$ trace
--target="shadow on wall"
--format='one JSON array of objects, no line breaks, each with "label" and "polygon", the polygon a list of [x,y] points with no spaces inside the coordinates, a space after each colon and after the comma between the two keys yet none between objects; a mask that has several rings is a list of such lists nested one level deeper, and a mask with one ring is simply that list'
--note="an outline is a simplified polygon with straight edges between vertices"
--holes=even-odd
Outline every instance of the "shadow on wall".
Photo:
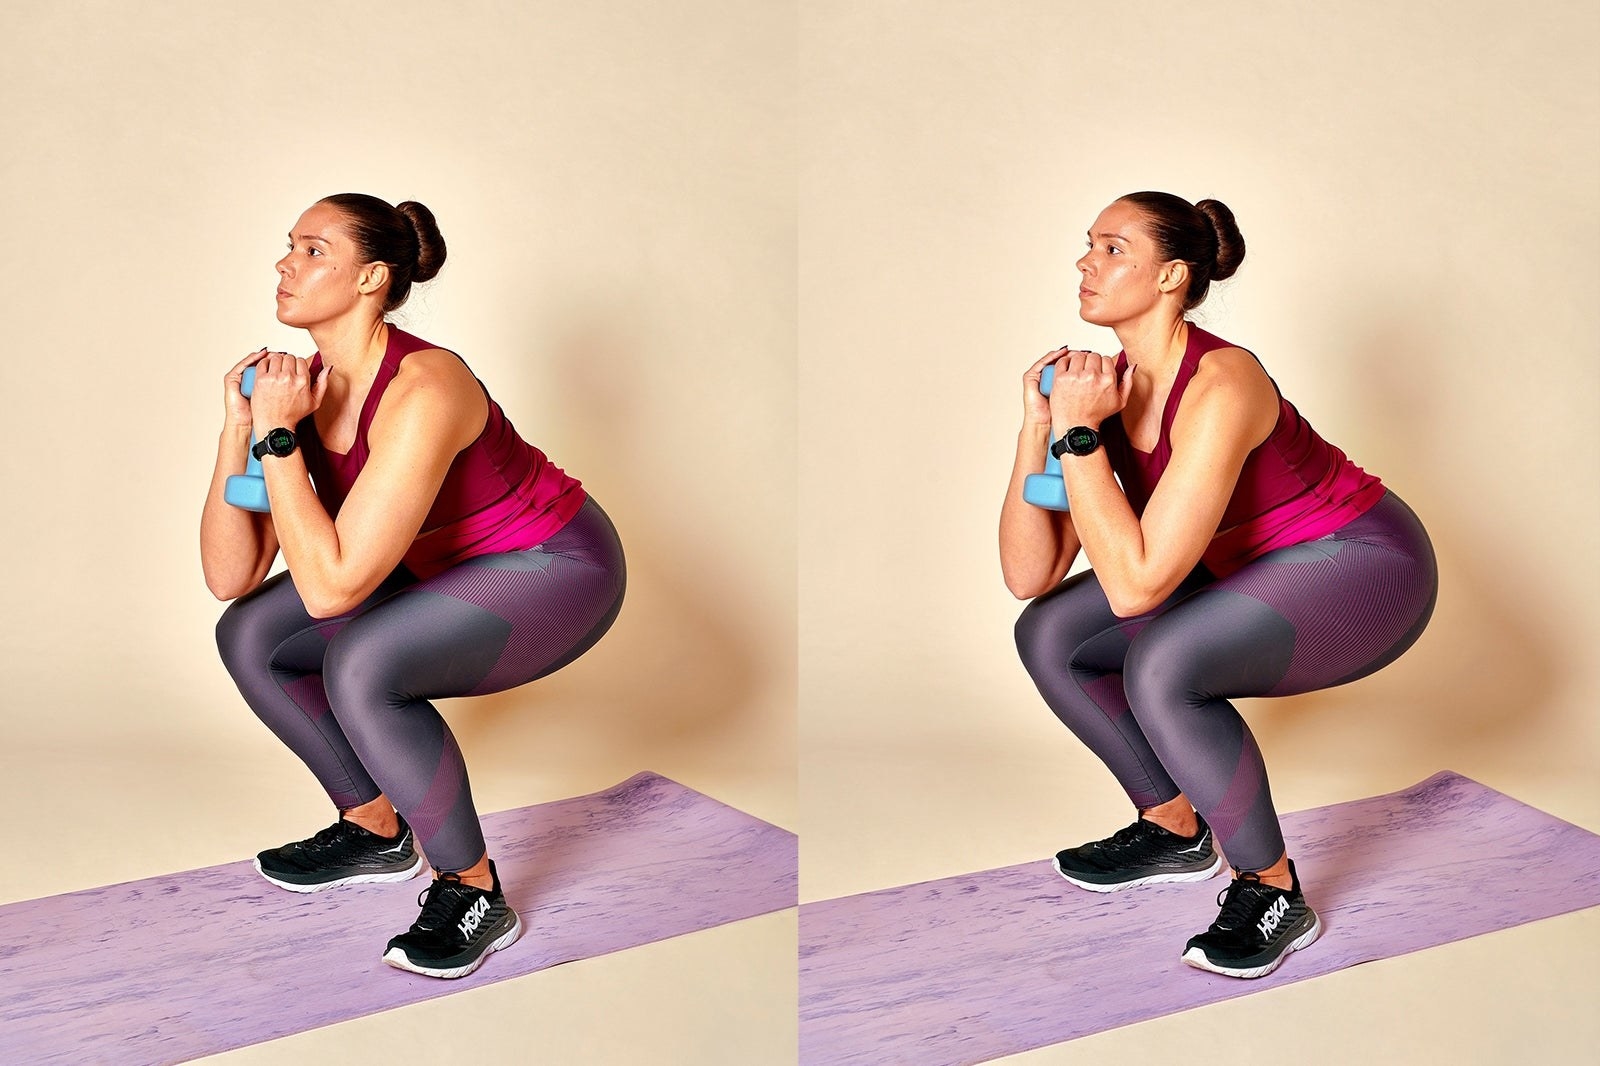
[{"label": "shadow on wall", "polygon": [[451,725],[465,746],[483,748],[514,736],[534,766],[561,747],[544,739],[582,737],[585,747],[605,748],[616,763],[641,768],[659,765],[664,749],[695,747],[698,739],[728,732],[736,719],[750,712],[760,657],[752,641],[752,626],[734,617],[739,605],[718,598],[715,586],[697,578],[715,572],[714,546],[695,536],[691,513],[647,508],[662,495],[661,486],[647,486],[637,450],[648,435],[649,420],[629,405],[637,391],[617,388],[617,369],[636,360],[648,331],[643,323],[620,321],[614,313],[578,315],[555,329],[528,329],[547,338],[525,358],[558,399],[555,431],[561,442],[556,462],[568,463],[616,524],[625,549],[628,571],[626,599],[616,624],[594,649],[558,673],[509,692],[469,698],[470,712],[451,714]]},{"label": "shadow on wall", "polygon": [[1354,459],[1375,472],[1418,513],[1432,539],[1439,563],[1441,589],[1433,619],[1418,643],[1395,664],[1354,685],[1284,700],[1292,714],[1251,715],[1251,726],[1264,745],[1300,745],[1297,733],[1346,734],[1365,760],[1406,762],[1405,773],[1515,760],[1517,745],[1555,728],[1551,702],[1573,673],[1551,649],[1560,646],[1552,617],[1507,564],[1506,537],[1492,517],[1525,497],[1526,486],[1493,483],[1462,443],[1464,432],[1490,404],[1469,394],[1473,387],[1493,392],[1493,383],[1459,387],[1462,354],[1474,348],[1469,338],[1457,346],[1436,321],[1423,321],[1416,308],[1442,307],[1446,301],[1420,298],[1405,308],[1375,315],[1383,300],[1376,297],[1342,319],[1367,326],[1349,338],[1348,378],[1361,385],[1368,424],[1385,427],[1383,441],[1349,442]]}]

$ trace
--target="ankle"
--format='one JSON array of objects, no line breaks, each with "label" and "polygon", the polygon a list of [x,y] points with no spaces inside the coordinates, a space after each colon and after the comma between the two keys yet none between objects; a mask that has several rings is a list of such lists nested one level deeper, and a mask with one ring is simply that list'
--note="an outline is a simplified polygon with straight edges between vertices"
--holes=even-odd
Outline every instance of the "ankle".
[{"label": "ankle", "polygon": [[[1296,883],[1286,853],[1270,866],[1254,872],[1253,876],[1262,883],[1286,891],[1293,891]],[[1244,872],[1234,868],[1234,878],[1242,877]]]},{"label": "ankle", "polygon": [[386,839],[395,837],[399,832],[399,819],[397,813],[391,808],[379,809],[370,804],[362,807],[345,811],[340,814],[343,819]]},{"label": "ankle", "polygon": [[1181,837],[1188,838],[1195,836],[1199,831],[1198,817],[1192,808],[1186,810],[1178,809],[1155,808],[1140,812],[1141,818]]}]

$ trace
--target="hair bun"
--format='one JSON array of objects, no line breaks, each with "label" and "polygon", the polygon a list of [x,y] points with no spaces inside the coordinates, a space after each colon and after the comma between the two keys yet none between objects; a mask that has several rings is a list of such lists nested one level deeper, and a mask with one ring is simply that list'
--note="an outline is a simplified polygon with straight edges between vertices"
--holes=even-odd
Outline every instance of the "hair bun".
[{"label": "hair bun", "polygon": [[1223,280],[1232,276],[1238,269],[1245,255],[1245,243],[1231,211],[1222,201],[1208,199],[1195,203],[1196,209],[1208,219],[1216,235],[1217,251],[1215,265],[1211,273],[1211,280]]},{"label": "hair bun", "polygon": [[444,263],[447,252],[446,245],[437,225],[434,214],[424,205],[415,201],[406,201],[396,205],[396,209],[409,223],[416,236],[418,252],[411,280],[415,282],[426,282],[438,274]]}]

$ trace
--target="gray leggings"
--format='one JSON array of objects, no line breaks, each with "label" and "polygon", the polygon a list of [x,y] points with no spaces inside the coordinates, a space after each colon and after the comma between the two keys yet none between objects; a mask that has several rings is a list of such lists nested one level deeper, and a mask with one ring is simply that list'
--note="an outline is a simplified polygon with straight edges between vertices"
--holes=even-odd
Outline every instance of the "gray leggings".
[{"label": "gray leggings", "polygon": [[1264,870],[1285,853],[1260,750],[1230,698],[1290,695],[1332,687],[1365,677],[1398,658],[1420,636],[1432,613],[1438,591],[1432,546],[1417,517],[1391,492],[1371,510],[1328,537],[1272,551],[1219,581],[1200,567],[1162,606],[1140,617],[1120,619],[1113,614],[1093,572],[1079,574],[1028,605],[1015,625],[1019,655],[1049,707],[1108,767],[1138,809],[1148,809],[1184,794],[1210,823],[1231,864],[1240,871]]},{"label": "gray leggings", "polygon": [[344,616],[320,620],[309,617],[288,573],[280,574],[232,604],[218,622],[217,639],[223,661],[253,711],[311,770],[336,806],[344,811],[385,794],[411,825],[431,865],[441,873],[467,869],[485,854],[485,846],[456,739],[429,700],[502,691],[546,675],[575,660],[605,633],[619,612],[626,583],[621,544],[606,514],[591,498],[568,524],[541,545],[526,551],[476,557],[420,582],[401,567],[364,603]]}]

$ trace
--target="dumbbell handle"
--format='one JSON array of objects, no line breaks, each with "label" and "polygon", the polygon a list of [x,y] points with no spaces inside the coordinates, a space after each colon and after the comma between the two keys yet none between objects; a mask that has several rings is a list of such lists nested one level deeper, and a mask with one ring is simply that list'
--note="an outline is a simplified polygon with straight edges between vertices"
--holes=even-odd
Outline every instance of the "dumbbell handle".
[{"label": "dumbbell handle", "polygon": [[[231,476],[226,480],[224,496],[227,503],[240,508],[264,513],[270,511],[264,480],[259,461],[251,454],[247,454],[245,474]],[[240,390],[242,395],[247,398],[251,396],[255,382],[255,367],[249,367],[241,375]],[[249,441],[252,449],[257,441],[253,433]]]},{"label": "dumbbell handle", "polygon": [[[1050,510],[1066,511],[1070,510],[1066,495],[1059,462],[1055,457],[1047,452],[1044,473],[1029,475],[1025,480],[1023,495],[1026,502]],[[1047,398],[1050,394],[1053,383],[1055,366],[1051,364],[1043,368],[1040,378],[1040,392]]]}]

